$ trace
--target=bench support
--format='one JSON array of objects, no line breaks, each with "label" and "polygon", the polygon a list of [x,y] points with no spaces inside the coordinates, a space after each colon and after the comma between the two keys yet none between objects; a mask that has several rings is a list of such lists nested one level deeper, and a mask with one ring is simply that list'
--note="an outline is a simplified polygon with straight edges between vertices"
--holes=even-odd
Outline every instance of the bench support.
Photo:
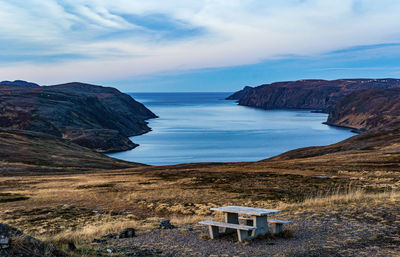
[{"label": "bench support", "polygon": [[272,229],[274,235],[278,235],[282,233],[283,231],[283,224],[291,224],[294,222],[290,221],[278,220],[274,219],[270,219],[269,221],[268,219],[268,223],[272,223],[273,224]]},{"label": "bench support", "polygon": [[258,228],[253,232],[252,237],[256,237],[261,235],[261,236],[266,234],[269,232],[268,225],[267,216],[256,216],[253,221],[254,221],[254,226]]},{"label": "bench support", "polygon": [[219,227],[215,226],[211,226],[210,224],[209,229],[210,238],[213,239],[217,238],[219,235]]},{"label": "bench support", "polygon": [[[225,213],[225,222],[228,223],[235,224],[239,224],[239,217],[237,213]],[[223,228],[223,232],[226,233],[231,233],[235,232],[236,229],[228,228]]]},{"label": "bench support", "polygon": [[245,222],[245,225],[249,226],[253,226],[254,224],[253,225],[254,221],[253,223],[253,217],[242,216],[238,218],[240,219],[238,220],[241,220]]},{"label": "bench support", "polygon": [[238,237],[238,241],[241,242],[249,240],[249,238],[248,231],[243,230],[239,230],[238,228],[237,233]]},{"label": "bench support", "polygon": [[219,230],[221,227],[221,229],[226,228],[232,229],[233,231],[237,231],[238,239],[241,242],[248,240],[252,237],[249,237],[249,232],[250,232],[256,229],[256,227],[237,224],[228,223],[213,221],[202,221],[198,223],[200,224],[209,226],[208,227],[210,236],[211,239],[215,239],[217,237],[221,234]]},{"label": "bench support", "polygon": [[274,231],[272,231],[274,235],[277,235],[282,233],[283,229],[283,224],[281,223],[274,223],[272,229]]}]

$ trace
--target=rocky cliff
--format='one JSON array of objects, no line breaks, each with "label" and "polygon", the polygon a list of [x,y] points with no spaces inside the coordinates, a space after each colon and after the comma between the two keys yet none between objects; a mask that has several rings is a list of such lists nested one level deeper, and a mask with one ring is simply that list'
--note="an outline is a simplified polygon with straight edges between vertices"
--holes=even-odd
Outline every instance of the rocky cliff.
[{"label": "rocky cliff", "polygon": [[249,92],[253,90],[254,88],[249,86],[245,86],[242,90],[238,91],[226,98],[226,100],[238,100],[242,98]]},{"label": "rocky cliff", "polygon": [[307,109],[318,110],[328,112],[333,109],[338,101],[345,96],[360,90],[372,88],[400,88],[400,80],[396,79],[341,79],[332,81],[322,80],[304,80],[284,82],[280,82],[262,85],[254,88],[247,87],[227,98],[233,100],[238,100],[238,104],[241,105],[265,109]]},{"label": "rocky cliff", "polygon": [[341,99],[330,113],[326,124],[354,128],[360,131],[364,131],[369,130],[383,126],[390,127],[397,123],[400,119],[400,89],[367,89],[353,93]]},{"label": "rocky cliff", "polygon": [[128,137],[145,133],[151,131],[145,120],[157,117],[152,112],[129,96],[120,92],[116,89],[80,83],[70,83],[45,87],[4,85],[0,87],[0,127],[45,133],[61,138],[69,140],[79,145],[101,152],[110,152],[128,150],[137,146],[130,141]]}]

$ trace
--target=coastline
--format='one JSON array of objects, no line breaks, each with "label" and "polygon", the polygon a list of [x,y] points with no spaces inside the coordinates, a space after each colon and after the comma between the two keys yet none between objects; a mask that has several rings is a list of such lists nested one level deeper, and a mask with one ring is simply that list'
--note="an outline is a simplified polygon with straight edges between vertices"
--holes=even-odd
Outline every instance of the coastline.
[{"label": "coastline", "polygon": [[[291,150],[315,145],[324,146],[336,143],[354,135],[348,130],[336,132],[327,128],[324,123],[327,119],[327,114],[314,109],[294,108],[279,108],[267,110],[237,104],[211,92],[209,96],[204,97],[207,92],[196,93],[192,92],[183,96],[179,93],[154,93],[154,96],[148,92],[143,96],[135,96],[145,103],[153,103],[147,106],[158,113],[160,120],[150,124],[158,132],[141,138],[135,136],[130,139],[143,147],[128,151],[113,152],[109,157],[130,161],[138,162],[156,166],[211,162],[226,163],[234,163],[258,161],[278,155]],[[190,143],[193,139],[193,146],[200,143],[203,149],[206,145],[210,145],[211,152],[205,153],[189,149]],[[214,113],[212,120],[197,119],[190,115],[192,106],[197,114],[203,117],[212,109]],[[218,138],[214,140],[205,134],[204,141],[199,142],[195,131],[203,131]],[[281,133],[287,130],[290,135],[298,138],[292,141]],[[186,108],[184,114],[190,117],[180,116],[180,104]],[[220,127],[227,126],[225,134],[220,129],[214,130],[213,127]],[[222,145],[215,152],[211,146],[216,144]],[[175,126],[179,127],[180,131],[175,133],[170,131]],[[178,140],[167,142],[166,138],[173,136]],[[172,150],[170,144],[180,144]],[[283,142],[277,143],[279,137],[283,137]],[[240,143],[244,138],[248,140],[246,144]],[[183,137],[189,141],[179,141]],[[229,143],[222,138],[229,138]],[[234,115],[231,120],[226,118]],[[172,102],[165,98],[172,98]],[[191,99],[198,99],[198,102]],[[307,143],[308,139],[312,140]]]}]

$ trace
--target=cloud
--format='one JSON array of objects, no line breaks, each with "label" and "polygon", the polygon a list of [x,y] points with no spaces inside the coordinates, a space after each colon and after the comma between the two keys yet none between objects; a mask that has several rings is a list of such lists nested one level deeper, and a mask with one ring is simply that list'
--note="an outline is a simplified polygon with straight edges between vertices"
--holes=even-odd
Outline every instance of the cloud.
[{"label": "cloud", "polygon": [[315,0],[233,0],[229,1],[217,0],[156,1],[108,0],[32,0],[28,1],[14,0],[2,0],[0,4],[0,45],[4,51],[0,56],[0,77],[7,79],[21,78],[44,83],[52,83],[75,80],[92,81],[119,79],[160,72],[221,67],[252,64],[267,60],[278,59],[288,55],[301,56],[313,56],[351,47],[369,45],[396,43],[400,42],[399,23],[400,2],[395,0],[339,0],[335,1]]}]

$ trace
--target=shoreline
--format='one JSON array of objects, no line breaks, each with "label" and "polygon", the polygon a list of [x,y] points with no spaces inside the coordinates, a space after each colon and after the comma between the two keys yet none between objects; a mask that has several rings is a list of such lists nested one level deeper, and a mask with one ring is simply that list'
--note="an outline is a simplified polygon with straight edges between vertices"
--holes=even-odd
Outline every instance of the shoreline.
[{"label": "shoreline", "polygon": [[[267,159],[275,157],[290,151],[297,150],[308,146],[300,146],[298,147],[294,147],[272,155],[271,156],[265,155],[253,160],[242,159],[231,161],[232,160],[222,161],[224,160],[218,161],[219,160],[214,161],[200,160],[198,162],[194,161],[188,162],[170,163],[162,164],[145,164],[155,167],[159,167],[175,165],[200,164],[219,163],[217,164],[236,163],[245,163],[258,162]],[[264,111],[285,111],[294,112],[298,111],[308,113],[325,114],[329,114],[323,110],[303,108],[284,108],[264,109],[256,107],[236,104],[242,107],[254,109]],[[131,149],[122,151],[118,151],[103,153],[110,157],[115,159],[122,160],[132,162],[140,162],[140,160],[136,161],[134,159],[130,160],[126,159],[120,159],[116,157],[108,154],[115,154],[128,152],[133,150],[137,148],[141,144],[137,144],[137,146]],[[325,125],[344,129],[350,132],[356,133],[353,128],[346,127],[336,126],[329,124],[325,121],[320,123]],[[143,135],[152,132],[152,127],[150,130],[137,135],[131,136],[128,138],[132,141],[135,141],[134,137]],[[315,145],[321,147],[342,142],[344,140],[340,140],[332,143],[322,144]],[[225,101],[230,102],[235,101],[230,99],[222,99]],[[348,139],[349,138],[354,135],[349,135]],[[158,94],[164,94],[163,92]],[[156,118],[160,118],[158,115]],[[155,119],[151,118],[147,120]],[[206,92],[200,92],[203,93],[208,93]]]}]

